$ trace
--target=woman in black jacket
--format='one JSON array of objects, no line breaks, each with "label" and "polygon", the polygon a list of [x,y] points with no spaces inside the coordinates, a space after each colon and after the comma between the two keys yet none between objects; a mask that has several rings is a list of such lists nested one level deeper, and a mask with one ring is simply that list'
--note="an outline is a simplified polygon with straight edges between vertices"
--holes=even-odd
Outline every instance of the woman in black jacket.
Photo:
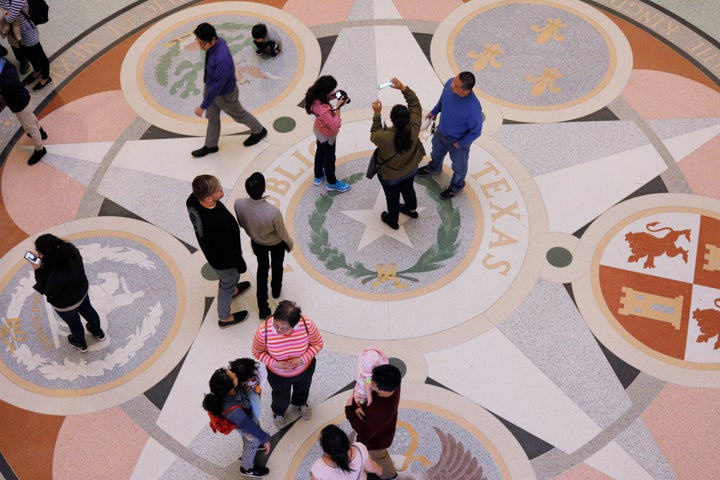
[{"label": "woman in black jacket", "polygon": [[106,336],[101,327],[99,315],[93,307],[88,296],[89,282],[84,270],[83,261],[79,251],[75,246],[51,234],[44,234],[36,239],[35,244],[37,255],[42,261],[38,264],[31,263],[34,269],[36,283],[33,288],[40,293],[46,296],[46,300],[55,310],[62,320],[66,322],[70,329],[71,333],[68,337],[68,342],[82,352],[88,352],[83,326],[79,316],[86,319],[88,331],[100,341],[106,340]]}]

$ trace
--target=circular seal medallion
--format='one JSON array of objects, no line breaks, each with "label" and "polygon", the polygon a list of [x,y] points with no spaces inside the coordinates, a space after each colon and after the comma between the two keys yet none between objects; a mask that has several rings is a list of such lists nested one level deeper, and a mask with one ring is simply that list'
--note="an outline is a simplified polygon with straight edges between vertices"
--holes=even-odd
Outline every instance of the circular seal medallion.
[{"label": "circular seal medallion", "polygon": [[[190,326],[183,322],[186,313],[184,281],[171,255],[182,252],[176,240],[164,233],[152,232],[154,226],[117,218],[111,231],[101,229],[52,232],[76,246],[81,253],[89,285],[89,297],[100,318],[106,338],[100,342],[86,331],[87,352],[79,352],[68,343],[69,328],[60,318],[42,295],[34,290],[34,271],[22,257],[24,249],[33,249],[30,241],[13,249],[0,262],[8,267],[0,283],[0,369],[4,383],[1,395],[6,402],[15,403],[16,395],[23,399],[23,408],[44,410],[50,402],[56,410],[48,413],[63,414],[100,409],[125,400],[152,386],[184,354],[177,337]],[[144,236],[119,230],[128,222],[133,223]],[[67,398],[67,405],[63,401],[43,402],[42,397]],[[148,239],[160,236],[165,243],[161,247]],[[38,396],[38,406],[34,406],[28,391]],[[71,399],[80,397],[87,399],[72,405]],[[79,221],[64,225],[76,226],[87,222]]]},{"label": "circular seal medallion", "polygon": [[[219,2],[185,9],[159,21],[137,39],[124,59],[121,74],[121,85],[126,98],[137,114],[152,124],[169,131],[187,135],[204,135],[207,123],[206,119],[195,116],[194,110],[202,102],[204,83],[204,55],[192,32],[199,23],[207,22],[214,26],[219,37],[225,40],[233,56],[240,100],[244,108],[258,116],[287,97],[293,98],[302,96],[307,84],[311,83],[319,68],[319,48],[313,34],[299,21],[281,10],[262,5],[245,2]],[[256,54],[251,33],[252,25],[263,22],[281,39],[282,51],[274,58]],[[246,128],[224,116],[224,133],[236,133]]]},{"label": "circular seal medallion", "polygon": [[632,63],[632,53],[626,38],[615,24],[596,9],[573,0],[521,0],[517,1],[471,1],[457,9],[444,20],[433,39],[432,50],[433,62],[442,73],[451,76],[463,71],[474,72],[477,81],[475,91],[483,98],[499,106],[506,118],[518,121],[538,122],[567,120],[589,114],[603,107],[620,93],[629,80]]},{"label": "circular seal medallion", "polygon": [[[597,306],[597,311],[584,293],[580,295],[578,304],[590,314],[585,316],[592,329],[611,350],[633,365],[661,378],[684,384],[695,384],[699,381],[720,384],[720,244],[717,240],[720,229],[720,208],[703,206],[698,197],[668,194],[639,198],[621,205],[605,214],[614,221],[599,239],[592,260],[590,285],[580,281],[579,286],[582,291],[589,286]],[[598,231],[594,228],[589,233],[592,239]],[[599,222],[606,225],[612,220]]]}]

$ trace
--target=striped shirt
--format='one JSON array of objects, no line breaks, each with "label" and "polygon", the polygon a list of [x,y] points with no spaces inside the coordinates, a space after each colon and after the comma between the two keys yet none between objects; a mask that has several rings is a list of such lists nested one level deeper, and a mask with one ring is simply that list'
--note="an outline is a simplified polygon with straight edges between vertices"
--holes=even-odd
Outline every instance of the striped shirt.
[{"label": "striped shirt", "polygon": [[[268,369],[279,376],[288,377],[297,376],[308,368],[312,360],[323,347],[323,340],[317,327],[308,317],[303,316],[287,336],[276,331],[273,325],[273,317],[260,324],[254,336],[252,344],[252,355],[266,365]],[[293,370],[286,370],[278,369],[278,362],[299,356],[302,364]]]},{"label": "striped shirt", "polygon": [[17,19],[19,22],[22,39],[18,42],[23,46],[30,47],[39,43],[40,39],[39,32],[34,23],[29,20],[28,7],[27,0],[0,0],[0,7],[7,10],[4,19],[9,25]]}]

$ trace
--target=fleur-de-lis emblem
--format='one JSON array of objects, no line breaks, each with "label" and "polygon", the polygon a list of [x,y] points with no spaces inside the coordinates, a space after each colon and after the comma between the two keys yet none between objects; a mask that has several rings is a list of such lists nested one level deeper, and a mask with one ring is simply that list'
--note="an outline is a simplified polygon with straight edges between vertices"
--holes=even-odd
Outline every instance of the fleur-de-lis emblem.
[{"label": "fleur-de-lis emblem", "polygon": [[27,340],[27,333],[21,329],[20,318],[9,318],[5,325],[0,325],[0,341],[7,346],[11,354],[13,354],[18,343]]},{"label": "fleur-de-lis emblem", "polygon": [[398,267],[397,263],[390,263],[386,264],[376,264],[377,277],[372,286],[376,289],[380,284],[391,283],[394,288],[404,288],[408,286],[408,284],[403,282],[396,276],[397,274]]},{"label": "fleur-de-lis emblem", "polygon": [[539,96],[549,90],[552,93],[558,93],[562,91],[562,88],[555,85],[555,79],[563,78],[563,74],[555,67],[551,68],[543,67],[543,71],[541,75],[535,77],[529,74],[525,76],[527,82],[536,83],[531,92],[533,96]]},{"label": "fleur-de-lis emblem", "polygon": [[568,26],[558,18],[547,18],[547,22],[545,26],[539,27],[541,26],[531,25],[531,30],[539,33],[536,39],[536,43],[541,44],[547,43],[548,41],[553,40],[560,42],[565,41],[565,36],[560,34],[561,29]]},{"label": "fleur-de-lis emblem", "polygon": [[497,59],[498,55],[504,53],[504,50],[497,44],[490,45],[486,43],[483,51],[479,53],[472,51],[467,52],[468,57],[478,59],[473,65],[473,69],[476,71],[484,70],[489,65],[495,68],[502,68],[502,62]]}]

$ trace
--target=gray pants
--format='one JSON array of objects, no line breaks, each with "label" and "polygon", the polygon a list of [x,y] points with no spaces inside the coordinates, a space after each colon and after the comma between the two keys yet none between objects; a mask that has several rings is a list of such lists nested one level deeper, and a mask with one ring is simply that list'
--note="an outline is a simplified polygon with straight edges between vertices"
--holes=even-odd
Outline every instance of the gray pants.
[{"label": "gray pants", "polygon": [[233,292],[239,280],[240,276],[239,270],[236,268],[215,270],[219,278],[218,290],[217,307],[219,320],[225,320],[231,315],[231,305],[233,296]]},{"label": "gray pants", "polygon": [[263,128],[262,124],[249,112],[244,109],[239,101],[239,92],[236,87],[233,92],[225,95],[218,95],[212,104],[206,109],[206,117],[208,121],[205,144],[206,147],[217,147],[218,145],[221,128],[220,113],[224,112],[237,122],[245,125],[250,129],[252,134],[259,134]]}]

